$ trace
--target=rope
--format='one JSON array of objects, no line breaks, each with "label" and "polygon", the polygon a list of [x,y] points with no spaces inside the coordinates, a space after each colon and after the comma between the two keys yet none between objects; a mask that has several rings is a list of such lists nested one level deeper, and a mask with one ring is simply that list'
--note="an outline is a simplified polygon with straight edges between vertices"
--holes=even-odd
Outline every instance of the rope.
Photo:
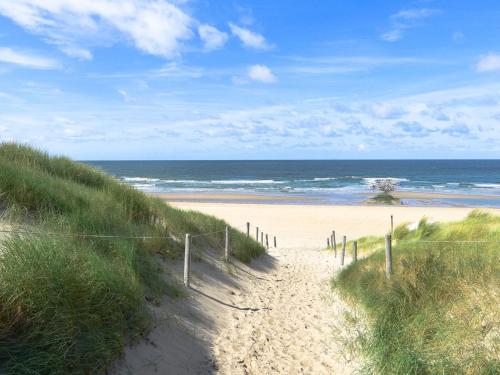
[{"label": "rope", "polygon": [[224,230],[220,230],[222,231],[216,231],[212,232],[202,233],[194,235],[189,236],[192,238],[195,238],[208,235],[212,234],[223,233],[226,231]]},{"label": "rope", "polygon": [[96,238],[113,238],[136,239],[177,239],[172,236],[133,236],[111,235],[85,234],[58,233],[54,232],[42,232],[28,231],[4,230],[0,230],[0,233],[7,233],[24,234],[41,235],[62,236],[73,237]]},{"label": "rope", "polygon": [[420,242],[425,243],[500,243],[500,241],[474,240],[419,240],[415,241],[401,240],[397,240],[397,242],[418,243]]}]

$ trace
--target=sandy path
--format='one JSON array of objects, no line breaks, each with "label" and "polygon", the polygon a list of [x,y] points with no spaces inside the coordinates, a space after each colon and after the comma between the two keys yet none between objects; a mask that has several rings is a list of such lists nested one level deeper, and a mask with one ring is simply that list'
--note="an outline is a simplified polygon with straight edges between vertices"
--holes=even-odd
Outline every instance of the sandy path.
[{"label": "sandy path", "polygon": [[282,249],[270,249],[270,255],[275,262],[272,272],[261,273],[249,280],[244,292],[239,295],[235,302],[239,305],[265,307],[257,311],[232,311],[230,320],[215,340],[214,354],[221,374],[344,374],[353,372],[354,364],[349,364],[342,356],[342,347],[338,339],[334,334],[336,318],[343,307],[338,301],[334,301],[329,284],[334,271],[338,268],[338,260],[328,253],[310,249]]}]

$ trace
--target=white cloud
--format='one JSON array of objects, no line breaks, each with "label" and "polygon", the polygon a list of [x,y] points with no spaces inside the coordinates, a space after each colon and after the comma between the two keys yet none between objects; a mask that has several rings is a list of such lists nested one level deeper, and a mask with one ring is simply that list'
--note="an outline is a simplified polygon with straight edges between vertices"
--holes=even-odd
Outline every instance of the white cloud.
[{"label": "white cloud", "polygon": [[203,24],[198,27],[198,31],[200,38],[204,43],[204,48],[209,51],[217,49],[223,47],[226,42],[228,38],[227,34],[210,25]]},{"label": "white cloud", "polygon": [[121,96],[126,103],[130,103],[132,100],[127,91],[126,91],[122,89],[117,90],[117,91]]},{"label": "white cloud", "polygon": [[9,1],[1,0],[0,5],[0,14],[10,18],[18,24],[33,33],[38,34],[58,46],[69,55],[87,59],[91,56],[87,48],[99,45],[104,45],[124,39],[130,41],[139,49],[147,53],[168,58],[176,56],[182,47],[182,41],[192,38],[193,19],[178,7],[165,0],[102,0],[98,1],[60,0],[23,0]]},{"label": "white cloud", "polygon": [[395,29],[381,35],[381,39],[390,42],[394,42],[400,40],[403,36],[402,30],[400,29]]},{"label": "white cloud", "polygon": [[40,69],[54,69],[59,67],[59,63],[55,60],[48,58],[35,55],[28,53],[13,50],[10,48],[0,48],[0,62],[3,62],[18,65],[29,68]]},{"label": "white cloud", "polygon": [[248,73],[249,78],[255,81],[259,81],[265,83],[273,83],[277,81],[276,77],[273,73],[270,68],[264,65],[254,65],[249,68]]},{"label": "white cloud", "polygon": [[[137,96],[133,98],[137,105],[102,106],[100,100],[83,103],[85,110],[76,111],[63,100],[50,101],[55,107],[42,109],[37,105],[28,113],[19,108],[0,112],[0,124],[9,128],[9,132],[0,136],[33,142],[54,152],[75,153],[74,142],[81,142],[81,158],[129,157],[154,157],[159,152],[168,150],[164,157],[221,157],[220,150],[225,150],[225,157],[244,156],[244,147],[251,145],[262,151],[261,157],[288,157],[295,152],[311,157],[310,151],[317,150],[317,157],[327,157],[334,148],[341,156],[386,157],[450,157],[454,155],[462,157],[496,156],[500,150],[500,137],[498,115],[498,103],[500,99],[500,83],[481,86],[461,87],[449,90],[429,92],[405,97],[380,98],[382,119],[372,111],[374,98],[354,102],[342,97],[328,100],[299,100],[278,105],[253,106],[234,109],[233,103],[204,106],[200,104],[194,111],[192,103],[166,105],[164,100],[155,103],[151,96]],[[431,117],[428,112],[434,109],[442,110],[449,117],[448,121]],[[388,108],[401,108],[400,116],[391,116]],[[203,150],[197,147],[203,140]],[[484,101],[485,96],[495,100]],[[54,119],[56,113],[62,119]]]},{"label": "white cloud", "polygon": [[266,40],[262,35],[245,28],[236,25],[232,23],[228,23],[232,33],[240,39],[244,46],[256,49],[267,49],[271,47]]},{"label": "white cloud", "polygon": [[93,58],[92,54],[89,50],[75,46],[65,46],[61,47],[61,49],[66,55],[82,60],[90,60]]},{"label": "white cloud", "polygon": [[405,112],[403,109],[391,103],[387,102],[380,102],[382,103],[377,103],[371,106],[371,111],[375,117],[383,119],[395,119],[401,117]]},{"label": "white cloud", "polygon": [[478,62],[476,66],[477,71],[482,72],[496,71],[500,70],[500,54],[490,53],[489,54],[481,57]]},{"label": "white cloud", "polygon": [[402,39],[404,35],[404,30],[412,29],[418,26],[418,21],[438,14],[440,13],[440,10],[435,9],[421,8],[417,8],[413,9],[402,10],[390,16],[393,26],[391,30],[381,35],[380,38],[385,41],[390,42],[394,42],[398,41]]},{"label": "white cloud", "polygon": [[465,34],[461,31],[455,31],[452,35],[452,39],[454,42],[458,42],[465,38]]},{"label": "white cloud", "polygon": [[435,9],[422,8],[419,8],[415,9],[409,9],[400,11],[397,13],[392,15],[391,18],[396,19],[412,20],[426,18],[435,15],[439,13],[439,10]]},{"label": "white cloud", "polygon": [[300,64],[282,67],[279,71],[304,74],[340,74],[371,70],[380,67],[384,67],[392,65],[435,64],[446,64],[449,62],[442,60],[410,57],[384,56],[325,56],[307,57],[295,56],[290,59]]}]

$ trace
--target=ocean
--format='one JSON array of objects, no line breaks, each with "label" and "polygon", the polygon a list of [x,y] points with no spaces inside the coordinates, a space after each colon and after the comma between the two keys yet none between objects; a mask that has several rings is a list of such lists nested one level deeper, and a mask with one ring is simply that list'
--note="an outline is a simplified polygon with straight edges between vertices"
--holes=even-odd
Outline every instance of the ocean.
[{"label": "ocean", "polygon": [[[147,193],[243,193],[281,195],[300,197],[313,197],[324,203],[358,203],[366,198],[375,179],[391,179],[400,191],[446,193],[471,195],[472,197],[434,200],[433,203],[448,205],[472,205],[496,207],[500,206],[500,199],[488,199],[483,196],[500,196],[500,160],[308,160],[284,161],[90,161],[86,163],[103,170],[119,180]],[[406,204],[418,204],[407,199]]]}]

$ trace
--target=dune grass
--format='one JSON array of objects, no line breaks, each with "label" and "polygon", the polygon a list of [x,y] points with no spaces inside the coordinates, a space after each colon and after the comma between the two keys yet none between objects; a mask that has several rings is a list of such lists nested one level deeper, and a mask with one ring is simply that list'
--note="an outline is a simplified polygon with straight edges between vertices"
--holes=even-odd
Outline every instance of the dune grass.
[{"label": "dune grass", "polygon": [[[0,208],[15,227],[42,234],[10,235],[0,241],[0,374],[93,374],[104,373],[109,364],[120,355],[125,344],[144,335],[151,325],[147,304],[157,302],[163,294],[178,295],[180,290],[174,285],[168,285],[162,276],[159,261],[182,257],[184,233],[204,233],[224,230],[226,223],[211,216],[176,209],[143,194],[90,167],[59,157],[51,157],[44,153],[25,146],[0,143]],[[231,227],[231,245],[234,256],[246,263],[264,252],[264,247]],[[220,252],[223,233],[204,236],[206,246]],[[114,235],[122,238],[99,238],[83,237],[78,234]]]},{"label": "dune grass", "polygon": [[374,203],[391,205],[400,203],[400,200],[389,193],[385,192],[381,192],[370,198],[370,202]]},{"label": "dune grass", "polygon": [[[371,255],[343,269],[333,282],[347,302],[361,308],[367,317],[370,329],[359,337],[360,347],[367,359],[365,373],[397,374],[500,374],[500,217],[474,211],[464,221],[444,224],[430,224],[423,218],[416,230],[409,230],[404,226],[397,227],[394,233],[395,243],[393,249],[394,275],[390,280],[386,280],[384,264],[383,239],[376,240],[372,238],[366,242],[372,244]],[[422,241],[471,241],[475,240],[492,242],[426,242]]]}]

